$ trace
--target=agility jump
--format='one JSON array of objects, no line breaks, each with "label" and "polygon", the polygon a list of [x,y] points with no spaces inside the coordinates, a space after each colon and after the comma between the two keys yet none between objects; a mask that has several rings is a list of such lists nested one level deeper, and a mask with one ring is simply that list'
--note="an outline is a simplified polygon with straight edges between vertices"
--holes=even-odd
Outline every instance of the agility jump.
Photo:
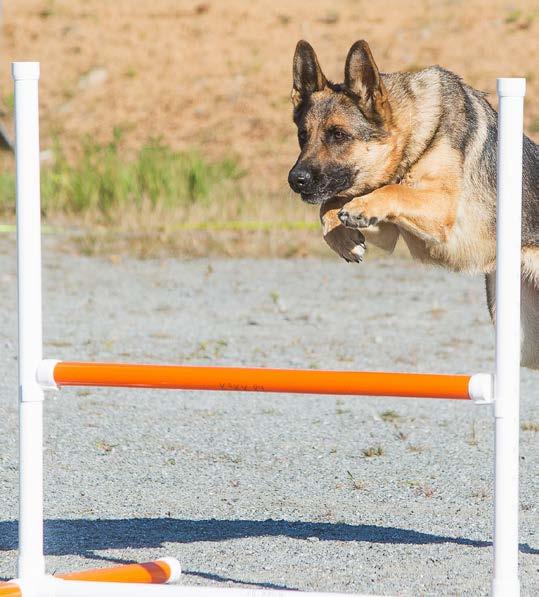
[{"label": "agility jump", "polygon": [[[355,372],[134,364],[63,362],[42,358],[42,314],[38,90],[39,62],[16,62],[12,69],[15,88],[19,356],[19,476],[20,490],[18,578],[0,585],[0,597],[93,597],[97,595],[134,597],[155,595],[200,596],[219,594],[233,596],[260,595],[262,590],[176,586],[153,586],[174,581],[180,576],[180,564],[171,557],[152,562],[53,576],[46,574],[43,544],[43,414],[44,390],[70,386],[95,386],[230,391],[363,395],[468,400],[492,406],[495,423],[495,499],[493,596],[514,597],[519,595],[518,562],[518,472],[520,349],[520,293],[523,103],[526,79],[504,78],[497,80],[499,104],[497,204],[496,337],[495,372],[469,375],[444,375],[409,373]],[[291,591],[273,591],[275,595],[290,595]]]}]

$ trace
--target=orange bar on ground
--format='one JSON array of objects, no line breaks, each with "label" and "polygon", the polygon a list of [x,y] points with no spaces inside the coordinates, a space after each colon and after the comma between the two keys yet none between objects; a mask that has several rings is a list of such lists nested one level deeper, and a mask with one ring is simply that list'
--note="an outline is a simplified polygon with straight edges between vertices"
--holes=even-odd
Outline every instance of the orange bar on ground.
[{"label": "orange bar on ground", "polygon": [[114,567],[99,569],[92,569],[55,576],[67,580],[74,580],[104,582],[120,582],[129,583],[154,584],[165,583],[170,579],[171,573],[170,567],[164,560],[155,561],[137,564],[131,564]]},{"label": "orange bar on ground", "polygon": [[22,592],[19,586],[13,583],[7,582],[0,582],[0,597],[22,597]]},{"label": "orange bar on ground", "polygon": [[469,399],[468,384],[471,376],[409,373],[363,372],[223,367],[134,364],[120,364],[69,362],[58,362],[54,370],[54,380],[58,386],[92,386],[231,391],[383,396],[426,398]]}]

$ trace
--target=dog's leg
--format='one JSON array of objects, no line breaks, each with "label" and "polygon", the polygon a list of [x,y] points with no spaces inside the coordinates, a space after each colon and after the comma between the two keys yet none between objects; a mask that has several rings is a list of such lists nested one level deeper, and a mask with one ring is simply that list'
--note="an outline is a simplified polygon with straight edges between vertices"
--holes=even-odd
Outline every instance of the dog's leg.
[{"label": "dog's leg", "polygon": [[346,203],[346,199],[335,198],[321,206],[320,215],[324,238],[332,250],[348,261],[360,261],[365,251],[365,237],[368,242],[385,251],[392,252],[399,238],[399,229],[393,224],[382,222],[378,225],[372,226],[367,230],[362,231],[344,226],[338,216],[339,211]]},{"label": "dog's leg", "polygon": [[435,188],[414,188],[403,185],[388,185],[363,196],[354,198],[345,205],[338,213],[339,220],[347,227],[358,229],[367,228],[382,222],[390,222],[407,230],[425,241],[439,243],[445,242],[456,218],[457,195],[439,187]]},{"label": "dog's leg", "polygon": [[322,225],[323,236],[326,242],[333,251],[349,262],[357,262],[361,261],[365,250],[365,236],[357,229],[346,228],[338,218],[338,212],[347,201],[344,199],[335,198],[322,204],[320,211],[320,217]]},{"label": "dog's leg", "polygon": [[[521,365],[533,369],[539,369],[539,290],[533,277],[529,276],[529,272],[524,271],[521,284]],[[492,321],[495,323],[496,315],[495,294],[496,282],[496,272],[492,271],[485,275],[486,286],[487,302]]]},{"label": "dog's leg", "polygon": [[539,247],[535,246],[524,246],[522,252],[522,275],[521,298],[521,324],[522,322],[521,365],[534,369],[539,369]]},{"label": "dog's leg", "polygon": [[534,280],[523,276],[521,290],[521,325],[522,329],[521,350],[521,365],[533,369],[539,369],[539,288],[535,285]]},{"label": "dog's leg", "polygon": [[487,305],[491,319],[494,323],[495,319],[495,297],[496,277],[496,273],[497,272],[493,271],[485,274],[485,285]]}]

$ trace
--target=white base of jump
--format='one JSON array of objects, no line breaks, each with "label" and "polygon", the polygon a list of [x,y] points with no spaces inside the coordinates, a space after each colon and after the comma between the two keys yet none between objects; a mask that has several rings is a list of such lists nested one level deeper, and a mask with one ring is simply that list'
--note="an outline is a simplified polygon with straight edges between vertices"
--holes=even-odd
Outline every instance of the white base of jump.
[{"label": "white base of jump", "polygon": [[[23,597],[178,597],[213,597],[217,595],[224,597],[281,597],[302,594],[295,590],[276,590],[244,588],[182,586],[127,583],[65,580],[49,576],[45,576],[30,580],[18,580],[10,581],[20,586]],[[304,594],[314,597],[351,597],[341,593],[309,592]],[[357,595],[357,597],[369,597],[365,595]]]}]

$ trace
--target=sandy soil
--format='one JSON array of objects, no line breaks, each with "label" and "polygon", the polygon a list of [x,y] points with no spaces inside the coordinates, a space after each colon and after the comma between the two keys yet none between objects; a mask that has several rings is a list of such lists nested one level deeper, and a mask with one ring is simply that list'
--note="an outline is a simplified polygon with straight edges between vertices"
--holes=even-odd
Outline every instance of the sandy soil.
[{"label": "sandy soil", "polygon": [[[46,398],[45,443],[45,492],[46,546],[49,570],[62,571],[169,555],[181,559],[184,584],[254,586],[399,595],[454,595],[474,597],[488,594],[492,559],[492,420],[489,408],[451,401],[177,392],[69,389]],[[49,358],[326,368],[467,373],[493,370],[493,333],[484,304],[483,280],[448,273],[393,258],[360,266],[316,260],[110,260],[72,256],[54,251],[48,239],[44,250],[44,352]],[[0,238],[0,578],[15,575],[17,500],[17,408],[14,238]],[[520,555],[523,597],[539,595],[537,503],[539,396],[538,372],[522,371]]]},{"label": "sandy soil", "polygon": [[[527,126],[537,141],[539,133],[539,17],[537,0],[523,0],[513,4],[503,0],[428,0],[372,2],[352,0],[335,0],[209,1],[154,0],[150,2],[81,0],[21,0],[5,2],[0,81],[4,106],[9,113],[10,93],[9,60],[37,59],[42,62],[43,76],[41,86],[43,145],[47,147],[56,133],[71,148],[77,147],[83,134],[107,141],[114,126],[123,126],[128,143],[134,148],[150,137],[161,137],[176,148],[197,146],[212,157],[236,154],[247,169],[250,188],[287,193],[286,173],[296,154],[295,134],[290,117],[291,60],[296,41],[304,37],[313,43],[328,76],[340,81],[347,49],[358,37],[368,39],[382,71],[413,69],[436,63],[455,71],[476,87],[494,93],[496,75],[528,76]],[[3,120],[9,125],[9,114]]]}]

